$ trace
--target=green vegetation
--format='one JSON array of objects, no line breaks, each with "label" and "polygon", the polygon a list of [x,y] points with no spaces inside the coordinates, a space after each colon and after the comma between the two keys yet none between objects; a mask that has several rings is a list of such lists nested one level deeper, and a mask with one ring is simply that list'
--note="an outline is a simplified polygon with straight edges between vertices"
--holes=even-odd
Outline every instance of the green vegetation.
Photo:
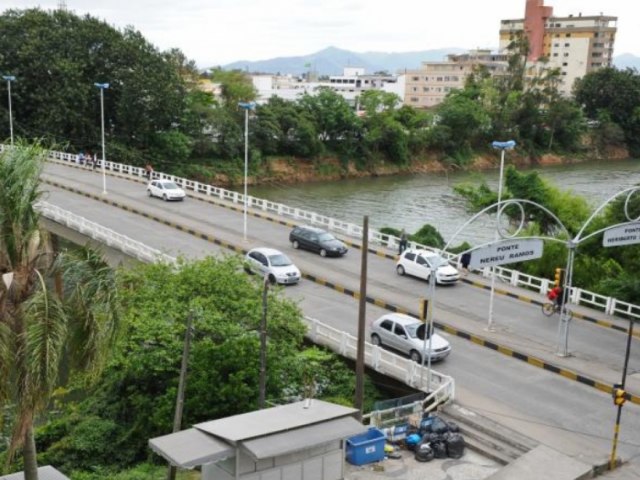
[{"label": "green vegetation", "polygon": [[116,337],[118,322],[118,305],[114,274],[96,252],[85,248],[55,256],[46,231],[41,229],[38,214],[34,207],[41,195],[40,178],[45,152],[36,146],[21,145],[18,149],[5,150],[0,156],[0,271],[4,277],[0,289],[0,409],[9,408],[12,414],[10,420],[12,431],[6,458],[7,463],[11,462],[17,450],[22,449],[25,478],[31,480],[37,479],[36,449],[33,428],[40,415],[45,412],[61,377],[75,374],[78,382],[95,379],[103,366],[109,349]]},{"label": "green vegetation", "polygon": [[[105,111],[107,158],[140,166],[150,161],[157,169],[210,182],[218,174],[226,174],[232,182],[241,178],[244,153],[244,111],[238,107],[238,101],[255,101],[257,93],[245,72],[214,69],[203,74],[178,50],[160,52],[131,27],[121,31],[91,16],[79,17],[69,11],[7,10],[0,17],[0,70],[18,77],[11,90],[15,105],[20,105],[15,124],[15,135],[26,139],[42,139],[46,146],[63,145],[69,152],[100,152],[100,97],[94,82],[108,82],[110,86],[105,92]],[[627,144],[638,151],[640,81],[637,72],[606,69],[588,75],[576,86],[576,102],[559,94],[560,71],[552,70],[532,74],[525,65],[527,46],[521,39],[512,43],[508,70],[494,77],[481,68],[468,78],[464,89],[452,91],[438,108],[426,111],[401,106],[398,96],[380,91],[365,91],[357,101],[366,114],[360,118],[344,98],[328,88],[291,102],[274,97],[258,107],[250,119],[250,168],[253,175],[267,174],[269,157],[312,160],[319,170],[325,172],[323,158],[337,158],[344,169],[350,162],[364,171],[385,164],[401,169],[416,159],[433,158],[452,168],[464,167],[478,154],[489,153],[491,140],[511,138],[517,142],[519,151],[532,158],[547,152],[579,154],[588,144],[601,156],[608,146]],[[599,125],[588,130],[585,116]],[[0,111],[8,115],[4,103]]]},{"label": "green vegetation", "polygon": [[[627,246],[615,248],[603,248],[600,234],[578,246],[574,267],[573,284],[582,288],[633,303],[640,303],[640,285],[636,273],[640,267],[640,246]],[[522,173],[510,166],[506,169],[503,199],[515,198],[533,201],[541,205],[557,216],[573,238],[588,219],[592,210],[586,199],[570,192],[559,189],[540,177],[537,172]],[[529,274],[551,279],[555,268],[566,266],[567,249],[563,244],[550,241],[545,243],[544,254],[540,260],[511,265],[510,267]],[[523,236],[552,236],[566,241],[567,236],[552,217],[538,208],[525,205]],[[497,202],[497,194],[484,182],[478,186],[463,184],[455,186],[454,191],[466,199],[469,210],[475,213]],[[591,223],[582,237],[605,227],[628,221],[624,214],[625,195],[610,204]],[[520,210],[515,207],[505,209],[505,215],[513,225],[518,225],[521,218]],[[635,194],[629,203],[629,213],[632,218],[640,217],[640,201]]]}]

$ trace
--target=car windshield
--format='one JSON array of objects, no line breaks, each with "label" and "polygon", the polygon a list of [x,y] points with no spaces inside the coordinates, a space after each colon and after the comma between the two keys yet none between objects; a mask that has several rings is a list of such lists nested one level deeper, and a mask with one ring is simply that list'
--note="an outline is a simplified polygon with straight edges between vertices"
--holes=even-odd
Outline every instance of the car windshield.
[{"label": "car windshield", "polygon": [[283,254],[277,254],[269,256],[270,265],[275,266],[288,266],[292,264],[291,260],[285,255]]},{"label": "car windshield", "polygon": [[448,263],[444,258],[438,255],[434,255],[430,256],[423,256],[424,260],[427,262],[430,267],[433,267],[434,263],[439,268],[447,265]]},{"label": "car windshield", "polygon": [[178,189],[179,187],[173,182],[163,182],[162,184],[165,189]]},{"label": "car windshield", "polygon": [[320,242],[321,241],[325,242],[335,240],[335,238],[332,234],[325,232],[320,234],[319,234],[318,238]]},{"label": "car windshield", "polygon": [[417,338],[423,340],[424,338],[424,332],[426,331],[425,324],[421,323],[414,323],[405,326],[406,331],[411,338]]}]

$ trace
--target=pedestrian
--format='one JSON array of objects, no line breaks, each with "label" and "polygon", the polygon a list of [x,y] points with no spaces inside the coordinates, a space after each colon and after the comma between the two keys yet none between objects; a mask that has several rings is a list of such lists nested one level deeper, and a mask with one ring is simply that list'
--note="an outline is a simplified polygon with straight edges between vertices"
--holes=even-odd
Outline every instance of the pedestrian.
[{"label": "pedestrian", "polygon": [[471,252],[465,252],[461,257],[461,266],[463,271],[463,275],[466,276],[469,274],[469,265],[471,258]]},{"label": "pedestrian", "polygon": [[87,151],[86,160],[86,164],[87,168],[90,168],[91,166],[93,157],[91,152],[89,151]]},{"label": "pedestrian", "polygon": [[94,152],[93,157],[92,170],[95,170],[97,163],[97,154],[95,153]]},{"label": "pedestrian", "polygon": [[153,168],[150,163],[147,163],[145,166],[145,170],[147,178],[150,181],[152,177],[153,172]]},{"label": "pedestrian", "polygon": [[78,155],[77,156],[77,162],[79,165],[83,165],[85,156],[83,151],[80,151]]},{"label": "pedestrian", "polygon": [[402,254],[404,250],[406,250],[408,242],[408,237],[404,228],[401,231],[400,235],[399,246],[399,250],[398,254],[400,255]]}]

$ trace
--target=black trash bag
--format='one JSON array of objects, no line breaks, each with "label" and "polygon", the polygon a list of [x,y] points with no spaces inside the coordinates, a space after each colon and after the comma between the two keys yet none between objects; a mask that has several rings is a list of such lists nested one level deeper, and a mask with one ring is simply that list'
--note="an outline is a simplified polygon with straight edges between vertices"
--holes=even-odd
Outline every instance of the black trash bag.
[{"label": "black trash bag", "polygon": [[446,442],[447,454],[449,458],[457,459],[461,458],[464,454],[465,446],[465,441],[462,435],[458,433],[450,433],[447,437]]},{"label": "black trash bag", "polygon": [[428,417],[422,419],[419,426],[419,430],[418,433],[422,435],[426,434],[427,433],[431,433],[431,429],[433,422],[433,417]]},{"label": "black trash bag", "polygon": [[424,443],[420,443],[416,446],[415,451],[415,460],[419,462],[428,462],[434,459],[434,453],[429,443],[425,441]]},{"label": "black trash bag", "polygon": [[454,422],[450,421],[447,422],[449,428],[449,432],[454,433],[459,433],[460,431],[458,424]]},{"label": "black trash bag", "polygon": [[431,427],[431,432],[439,434],[443,434],[450,430],[447,424],[444,420],[439,417],[434,417]]},{"label": "black trash bag", "polygon": [[427,442],[432,443],[437,441],[441,441],[443,440],[443,436],[439,434],[435,433],[426,433],[422,438],[421,442]]},{"label": "black trash bag", "polygon": [[447,453],[447,445],[445,441],[444,440],[440,440],[430,444],[434,454],[434,457],[438,459],[447,458],[448,454]]}]

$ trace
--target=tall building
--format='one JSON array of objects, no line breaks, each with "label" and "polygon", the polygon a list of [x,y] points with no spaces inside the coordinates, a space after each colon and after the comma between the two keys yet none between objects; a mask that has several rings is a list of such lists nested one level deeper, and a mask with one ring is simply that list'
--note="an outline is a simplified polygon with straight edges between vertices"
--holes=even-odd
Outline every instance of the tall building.
[{"label": "tall building", "polygon": [[566,17],[553,17],[553,7],[544,5],[544,0],[526,0],[525,19],[502,20],[500,31],[500,51],[505,52],[509,44],[523,34],[529,40],[529,54],[528,59],[530,63],[539,62],[544,59],[548,60],[547,68],[559,68],[563,79],[560,89],[563,93],[570,94],[575,81],[590,72],[601,68],[611,66],[617,28],[617,17],[601,15],[594,16],[570,15]]}]

